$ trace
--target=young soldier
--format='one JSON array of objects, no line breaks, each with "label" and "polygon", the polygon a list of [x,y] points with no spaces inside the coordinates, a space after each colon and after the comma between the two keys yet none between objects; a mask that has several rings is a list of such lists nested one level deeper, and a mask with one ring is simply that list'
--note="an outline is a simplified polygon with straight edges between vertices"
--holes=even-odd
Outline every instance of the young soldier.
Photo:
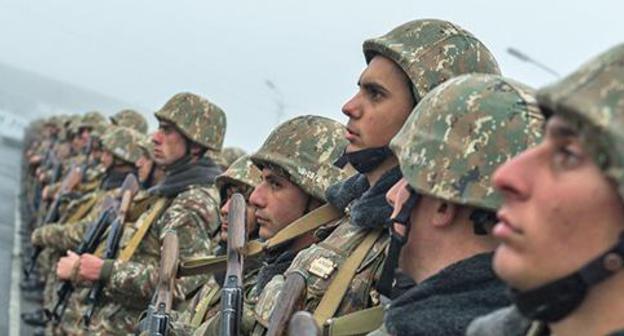
[{"label": "young soldier", "polygon": [[[385,272],[391,275],[397,263],[402,270],[418,284],[392,300],[385,312],[385,326],[390,335],[421,335],[434,336],[463,335],[470,321],[483,313],[502,307],[508,302],[503,285],[492,272],[490,265],[496,242],[488,233],[495,221],[495,213],[501,198],[489,185],[494,168],[539,141],[543,123],[532,90],[523,85],[496,75],[472,74],[451,79],[437,87],[419,103],[404,126],[391,143],[391,148],[397,157],[404,176],[386,195],[393,208],[392,237]],[[387,333],[382,329],[373,335],[382,335]]]},{"label": "young soldier", "polygon": [[[269,240],[277,234],[311,211],[319,207],[326,201],[323,191],[330,185],[346,177],[346,173],[332,164],[340,155],[345,145],[344,134],[345,128],[336,121],[318,116],[301,116],[283,123],[273,130],[260,149],[251,156],[252,161],[261,170],[262,182],[256,186],[250,197],[251,204],[256,208],[255,217],[259,227],[258,234],[261,240]],[[283,273],[290,265],[297,252],[315,242],[317,238],[310,232],[288,240],[265,252],[263,264],[250,290],[246,289],[241,330],[243,334],[263,332],[264,326],[255,322],[254,309],[259,295],[273,276]],[[219,335],[221,315],[217,315],[205,323],[195,332],[199,335]]]},{"label": "young soldier", "polygon": [[624,254],[624,139],[624,45],[621,44],[605,52],[562,80],[538,91],[537,98],[542,112],[548,119],[544,140],[541,144],[523,153],[498,169],[493,179],[494,185],[505,197],[498,214],[499,222],[494,229],[494,234],[501,242],[495,253],[494,270],[511,288],[511,296],[514,306],[476,321],[471,327],[469,335],[559,335],[624,335],[624,298],[621,294],[624,289],[624,273],[622,269]]},{"label": "young soldier", "polygon": [[[105,288],[101,304],[90,322],[89,335],[123,335],[133,332],[139,315],[147,305],[157,285],[160,253],[164,233],[170,230],[176,231],[180,241],[180,260],[184,261],[193,258],[210,255],[212,234],[218,226],[218,212],[219,196],[214,184],[214,179],[220,172],[210,157],[220,152],[225,131],[225,115],[220,108],[201,97],[188,93],[180,93],[171,98],[155,115],[159,120],[159,128],[152,138],[154,145],[154,161],[165,169],[166,175],[161,183],[151,189],[153,200],[151,207],[132,225],[126,225],[121,243],[121,252],[115,260],[104,260],[91,254],[83,254],[80,259],[79,278],[88,281],[102,281]],[[194,276],[177,282],[175,290],[176,299],[184,300],[206,280],[207,276]]]},{"label": "young soldier", "polygon": [[[255,209],[248,199],[255,186],[261,182],[261,172],[252,162],[249,157],[245,155],[237,160],[222,174],[217,177],[216,182],[221,198],[221,233],[215,236],[216,244],[215,255],[224,255],[226,251],[228,224],[228,217],[230,209],[230,201],[232,194],[241,193],[247,201],[246,218],[246,230],[248,239],[257,239],[258,229],[255,217]],[[178,317],[174,315],[170,333],[174,335],[189,335],[205,321],[209,319],[217,313],[220,307],[221,289],[225,274],[220,273],[213,276],[189,302]],[[249,290],[253,287],[261,262],[245,262],[245,272],[243,282],[244,287]]]},{"label": "young soldier", "polygon": [[[333,317],[346,315],[379,304],[379,292],[375,289],[385,257],[384,251],[388,243],[387,225],[392,209],[385,200],[385,193],[402,177],[396,159],[388,147],[389,142],[399,130],[416,104],[433,88],[450,78],[466,73],[477,72],[498,74],[499,70],[494,58],[483,44],[468,32],[451,23],[438,20],[416,20],[401,25],[383,36],[365,41],[363,47],[367,66],[358,80],[359,91],[343,107],[343,113],[349,118],[345,137],[349,143],[339,165],[349,163],[360,173],[345,181],[329,188],[326,193],[328,202],[346,213],[334,226],[335,230],[323,242],[301,252],[286,273],[298,273],[304,275],[307,284],[305,309],[314,313],[317,324],[331,329],[344,322]],[[258,321],[267,322],[275,303],[283,300],[279,295],[284,281],[283,277],[277,277],[262,294],[257,310]],[[360,333],[372,331],[379,326],[356,321],[357,326],[369,326]]]}]

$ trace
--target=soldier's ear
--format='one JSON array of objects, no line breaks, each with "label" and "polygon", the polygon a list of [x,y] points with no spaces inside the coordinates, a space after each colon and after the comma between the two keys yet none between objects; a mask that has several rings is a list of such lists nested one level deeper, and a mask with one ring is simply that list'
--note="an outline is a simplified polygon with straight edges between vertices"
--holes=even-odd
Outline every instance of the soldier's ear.
[{"label": "soldier's ear", "polygon": [[433,213],[432,224],[437,227],[449,226],[454,220],[457,215],[459,209],[457,205],[441,200],[437,200],[434,202],[436,211],[435,209],[434,215]]}]

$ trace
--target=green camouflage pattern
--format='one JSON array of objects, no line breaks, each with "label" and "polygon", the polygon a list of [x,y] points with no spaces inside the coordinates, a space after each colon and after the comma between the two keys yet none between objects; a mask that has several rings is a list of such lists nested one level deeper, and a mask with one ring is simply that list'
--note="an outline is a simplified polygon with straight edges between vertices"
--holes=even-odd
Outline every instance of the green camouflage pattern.
[{"label": "green camouflage pattern", "polygon": [[152,134],[145,136],[142,140],[138,142],[138,145],[141,149],[146,154],[153,160],[154,156],[154,145],[151,139],[152,139]]},{"label": "green camouflage pattern", "polygon": [[145,141],[145,135],[133,129],[120,126],[111,126],[109,131],[102,138],[102,147],[111,153],[116,157],[124,161],[129,162],[134,164],[141,156],[143,153],[140,144]]},{"label": "green camouflage pattern", "polygon": [[130,109],[125,109],[118,112],[114,115],[110,117],[111,122],[113,125],[126,127],[131,128],[143,134],[146,134],[148,129],[148,125],[146,120],[140,112]]},{"label": "green camouflage pattern", "polygon": [[[106,284],[100,308],[94,316],[89,331],[89,335],[122,335],[133,333],[140,314],[148,305],[158,285],[158,279],[161,248],[165,232],[172,230],[177,232],[180,246],[179,257],[181,262],[211,255],[210,237],[207,229],[218,226],[219,197],[214,186],[196,186],[174,197],[171,203],[150,227],[134,254],[128,262],[117,260],[106,262],[102,274]],[[174,293],[176,304],[187,299],[208,280],[209,275],[200,275],[178,279],[175,284]],[[140,218],[133,223],[125,226],[119,250],[124,248],[138,229]],[[156,202],[156,197],[151,197],[151,203]]]},{"label": "green camouflage pattern", "polygon": [[494,171],[498,166],[541,140],[543,121],[532,89],[522,84],[496,75],[481,74],[461,75],[440,85],[425,97],[415,108],[403,127],[389,145],[397,157],[404,177],[415,191],[463,205],[468,205],[495,211],[502,202],[500,194],[496,193],[490,181]]},{"label": "green camouflage pattern", "polygon": [[[274,298],[278,298],[283,288],[285,277],[289,274],[295,272],[303,275],[306,280],[306,295],[304,305],[304,310],[314,312],[330,285],[336,277],[338,271],[352,253],[362,242],[370,231],[350,223],[350,217],[346,216],[328,225],[337,227],[328,237],[318,244],[314,244],[298,253],[287,271],[282,275],[275,276],[264,288],[255,307],[256,320],[266,328],[276,303]],[[334,316],[341,316],[379,304],[379,295],[373,285],[378,280],[385,258],[385,251],[389,241],[389,236],[388,232],[382,232],[368,252],[358,269],[347,290],[343,299]],[[319,259],[329,260],[335,265],[334,269],[326,279],[310,271],[312,265]]]},{"label": "green camouflage pattern", "polygon": [[497,62],[485,45],[470,33],[457,25],[447,21],[431,19],[409,21],[395,28],[383,36],[367,40],[363,44],[364,56],[369,63],[375,55],[382,55],[392,60],[401,67],[410,79],[413,85],[412,90],[416,102],[420,101],[429,91],[444,81],[462,74],[473,73],[480,73],[501,74]]},{"label": "green camouflage pattern", "polygon": [[261,182],[261,171],[254,165],[249,156],[245,155],[237,160],[224,172],[216,177],[215,183],[218,189],[220,190],[229,184],[243,184],[251,188],[253,188]]},{"label": "green camouflage pattern", "polygon": [[104,135],[106,131],[109,124],[107,120],[100,112],[96,111],[90,111],[83,115],[80,122],[78,124],[78,129],[85,127],[86,128],[91,128],[91,135],[98,137]]},{"label": "green camouflage pattern", "polygon": [[155,115],[160,120],[165,120],[172,123],[189,139],[207,148],[220,152],[222,147],[226,129],[226,116],[221,108],[206,99],[191,93],[179,93],[172,97]]},{"label": "green camouflage pattern", "polygon": [[332,164],[341,156],[347,144],[345,137],[346,128],[341,124],[331,119],[319,116],[307,115],[294,118],[281,124],[274,129],[257,152],[252,155],[251,159],[259,168],[267,164],[274,165],[282,169],[289,174],[290,180],[306,192],[320,200],[325,200],[325,190],[331,185],[347,177],[347,173]]},{"label": "green camouflage pattern", "polygon": [[581,140],[593,157],[598,166],[603,170],[606,175],[617,183],[620,196],[624,199],[624,44],[619,44],[594,58],[585,64],[576,71],[555,83],[539,90],[537,94],[538,102],[544,113],[548,115],[553,113],[562,116],[578,125],[582,135]]},{"label": "green camouflage pattern", "polygon": [[247,154],[243,149],[236,147],[224,147],[221,154],[221,158],[222,158],[225,169],[226,169],[241,157]]}]

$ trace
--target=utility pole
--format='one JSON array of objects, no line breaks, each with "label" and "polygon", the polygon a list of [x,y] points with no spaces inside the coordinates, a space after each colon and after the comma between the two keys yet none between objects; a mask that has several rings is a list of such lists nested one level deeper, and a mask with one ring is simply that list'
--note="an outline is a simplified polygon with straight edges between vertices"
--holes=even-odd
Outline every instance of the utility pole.
[{"label": "utility pole", "polygon": [[551,68],[538,61],[533,58],[530,57],[524,53],[519,50],[512,47],[510,47],[506,49],[508,53],[518,59],[525,62],[530,63],[557,78],[561,78],[560,74]]}]

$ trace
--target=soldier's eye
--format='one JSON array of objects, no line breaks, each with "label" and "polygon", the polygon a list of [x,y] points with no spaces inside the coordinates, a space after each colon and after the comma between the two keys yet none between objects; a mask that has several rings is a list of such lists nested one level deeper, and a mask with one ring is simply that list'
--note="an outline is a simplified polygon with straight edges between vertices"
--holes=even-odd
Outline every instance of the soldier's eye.
[{"label": "soldier's eye", "polygon": [[576,147],[572,145],[565,145],[563,144],[557,147],[553,155],[553,160],[557,168],[572,168],[577,166],[581,163],[582,159],[582,155]]}]

